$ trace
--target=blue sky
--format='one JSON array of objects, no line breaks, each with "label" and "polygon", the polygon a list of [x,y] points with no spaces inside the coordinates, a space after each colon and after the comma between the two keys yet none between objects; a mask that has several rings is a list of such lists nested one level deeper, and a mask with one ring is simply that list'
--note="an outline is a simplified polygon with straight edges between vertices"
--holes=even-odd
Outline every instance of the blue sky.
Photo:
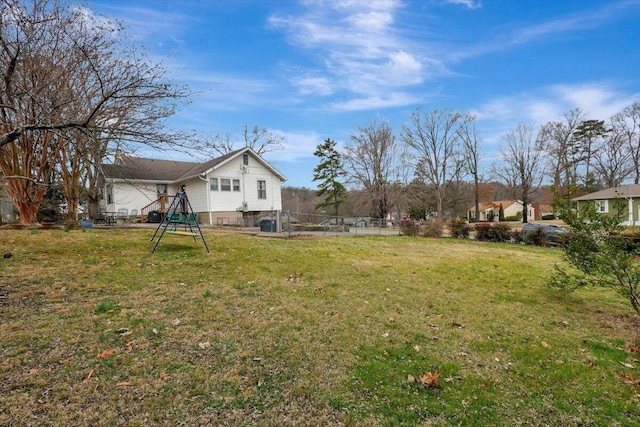
[{"label": "blue sky", "polygon": [[[264,156],[289,178],[285,185],[315,187],[311,174],[318,161],[312,153],[327,136],[343,144],[349,143],[351,133],[375,120],[386,120],[399,138],[403,125],[415,109],[453,108],[476,113],[486,161],[491,161],[499,151],[504,133],[520,123],[539,125],[557,119],[574,107],[582,107],[591,118],[606,119],[640,98],[640,0],[200,0],[88,0],[88,5],[96,12],[121,20],[135,41],[145,45],[153,55],[165,60],[173,78],[199,92],[170,122],[171,126],[208,135],[216,133],[238,135],[244,125],[266,127],[286,137],[285,151]],[[158,157],[171,157],[172,153],[158,153]]]}]

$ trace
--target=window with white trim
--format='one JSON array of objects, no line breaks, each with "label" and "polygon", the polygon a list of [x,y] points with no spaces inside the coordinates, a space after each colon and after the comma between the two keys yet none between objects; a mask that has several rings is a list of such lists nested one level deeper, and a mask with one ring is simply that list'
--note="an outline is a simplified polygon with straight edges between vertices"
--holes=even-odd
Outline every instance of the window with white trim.
[{"label": "window with white trim", "polygon": [[221,178],[220,181],[220,190],[223,191],[231,191],[231,179],[227,178]]},{"label": "window with white trim", "polygon": [[241,190],[240,187],[240,180],[238,179],[233,179],[233,191],[235,192],[239,192]]},{"label": "window with white trim", "polygon": [[609,213],[608,200],[596,200],[595,203],[596,208],[596,212],[601,213]]},{"label": "window with white trim", "polygon": [[219,189],[218,182],[218,178],[210,178],[210,191],[218,191]]},{"label": "window with white trim", "polygon": [[258,191],[258,199],[267,199],[266,182],[265,180],[259,180],[257,181]]}]

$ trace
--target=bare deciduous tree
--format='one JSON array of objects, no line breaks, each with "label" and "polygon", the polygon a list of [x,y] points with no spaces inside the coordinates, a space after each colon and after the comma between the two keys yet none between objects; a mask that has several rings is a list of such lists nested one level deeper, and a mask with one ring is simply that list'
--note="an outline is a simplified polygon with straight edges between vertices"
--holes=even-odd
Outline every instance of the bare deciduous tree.
[{"label": "bare deciduous tree", "polygon": [[362,187],[368,195],[371,206],[371,215],[376,218],[384,219],[392,208],[391,202],[394,198],[393,191],[393,185],[397,178],[395,173],[400,160],[400,148],[390,127],[387,122],[379,122],[375,121],[364,127],[359,127],[357,133],[351,135],[352,144],[345,147],[344,159],[350,172],[352,182]]},{"label": "bare deciduous tree", "polygon": [[596,148],[598,155],[594,157],[593,166],[602,185],[606,187],[616,187],[622,184],[632,171],[631,158],[631,153],[626,139],[624,133],[611,132],[606,135],[606,137],[601,140]]},{"label": "bare deciduous tree", "polygon": [[582,160],[581,153],[576,145],[576,141],[573,136],[575,132],[584,119],[584,113],[580,108],[576,108],[565,114],[560,121],[546,123],[542,128],[540,132],[540,138],[543,142],[543,148],[548,155],[549,166],[553,181],[556,191],[563,193],[567,191],[578,184],[578,168]]},{"label": "bare deciduous tree", "polygon": [[[21,223],[34,223],[40,191],[24,187],[43,185],[42,176],[38,174],[54,158],[68,162],[79,153],[74,151],[85,137],[78,139],[72,144],[60,143],[70,136],[87,135],[108,135],[121,146],[142,144],[163,149],[180,143],[184,136],[168,131],[162,121],[173,114],[178,103],[188,95],[187,88],[172,84],[167,78],[164,66],[140,54],[135,47],[125,41],[123,28],[115,21],[96,17],[85,7],[73,8],[56,0],[0,0],[0,121],[0,153],[5,190],[19,210]],[[68,150],[63,156],[54,150]],[[41,145],[55,140],[55,145]]]},{"label": "bare deciduous tree", "polygon": [[612,131],[618,138],[622,138],[626,144],[626,148],[630,157],[634,184],[640,184],[640,102],[634,102],[633,104],[625,108],[621,113],[617,114],[612,117]]},{"label": "bare deciduous tree", "polygon": [[481,176],[480,163],[482,159],[482,154],[480,150],[480,138],[476,130],[475,121],[475,117],[469,114],[458,130],[463,146],[463,158],[465,163],[466,169],[473,179],[475,216],[475,220],[479,222],[480,216],[479,206],[480,198],[480,188]]},{"label": "bare deciduous tree", "polygon": [[258,154],[261,155],[271,152],[279,151],[283,150],[285,140],[284,136],[266,128],[261,128],[257,126],[250,128],[245,124],[239,137],[234,138],[231,134],[217,134],[204,140],[200,149],[210,153],[214,156],[219,156],[227,154],[243,147],[249,147]]},{"label": "bare deciduous tree", "polygon": [[446,189],[452,178],[458,171],[460,164],[458,160],[460,153],[460,135],[459,130],[466,118],[459,111],[446,109],[442,110],[435,110],[429,113],[423,113],[418,109],[410,115],[410,123],[403,127],[403,140],[413,152],[416,160],[416,175],[432,187],[435,195],[437,216],[442,219]]},{"label": "bare deciduous tree", "polygon": [[528,205],[531,201],[531,196],[540,186],[544,177],[545,168],[542,145],[541,141],[533,136],[533,127],[529,125],[519,124],[516,128],[505,135],[505,145],[501,151],[502,163],[493,167],[493,173],[502,179],[513,192],[513,196],[523,204],[523,215],[522,219],[524,223],[528,223]]}]

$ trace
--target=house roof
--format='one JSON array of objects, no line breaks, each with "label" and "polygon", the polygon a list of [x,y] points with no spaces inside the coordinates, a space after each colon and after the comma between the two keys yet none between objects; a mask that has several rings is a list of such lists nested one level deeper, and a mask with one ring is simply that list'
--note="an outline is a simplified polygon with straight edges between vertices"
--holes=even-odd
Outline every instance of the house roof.
[{"label": "house roof", "polygon": [[640,197],[640,184],[631,184],[633,185],[628,185],[613,187],[595,192],[591,193],[578,197],[573,199],[577,201],[588,200],[597,200],[614,199],[620,197],[628,198],[631,197]]},{"label": "house roof", "polygon": [[202,163],[145,158],[122,155],[119,161],[113,164],[102,164],[103,174],[107,178],[130,180],[153,181],[166,181],[171,182],[191,178],[209,172],[246,152],[251,153],[253,157],[266,167],[283,181],[286,181],[286,177],[262,158],[249,147],[246,147]]},{"label": "house roof", "polygon": [[[513,204],[518,202],[514,200],[503,200],[501,201],[497,201],[483,202],[479,203],[479,207],[480,211],[485,211],[491,209],[498,210],[502,204],[503,209],[505,209]],[[472,206],[469,211],[475,212],[475,206]]]}]

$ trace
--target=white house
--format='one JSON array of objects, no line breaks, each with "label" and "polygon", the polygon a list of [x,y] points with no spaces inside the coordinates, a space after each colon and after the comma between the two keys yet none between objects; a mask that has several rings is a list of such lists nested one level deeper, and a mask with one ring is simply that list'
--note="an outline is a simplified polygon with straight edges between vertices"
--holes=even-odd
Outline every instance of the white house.
[{"label": "white house", "polygon": [[155,212],[166,213],[173,199],[183,186],[193,210],[198,214],[199,224],[219,225],[242,224],[251,226],[258,225],[259,217],[265,215],[272,215],[282,210],[281,185],[287,178],[250,148],[246,147],[203,163],[187,162],[133,157],[118,153],[113,164],[102,164],[104,179],[104,197],[101,208],[106,212],[120,212],[125,210],[141,217],[142,221],[148,221],[150,212],[155,217]]},{"label": "white house", "polygon": [[[486,221],[490,220],[497,221],[499,220],[500,209],[502,208],[504,213],[504,218],[514,217],[518,217],[522,218],[523,209],[523,205],[522,201],[516,200],[505,200],[499,201],[483,202],[479,203],[479,221]],[[534,219],[535,215],[535,210],[532,204],[527,204],[527,214],[529,219]],[[468,219],[475,219],[475,205],[468,209]]]}]

